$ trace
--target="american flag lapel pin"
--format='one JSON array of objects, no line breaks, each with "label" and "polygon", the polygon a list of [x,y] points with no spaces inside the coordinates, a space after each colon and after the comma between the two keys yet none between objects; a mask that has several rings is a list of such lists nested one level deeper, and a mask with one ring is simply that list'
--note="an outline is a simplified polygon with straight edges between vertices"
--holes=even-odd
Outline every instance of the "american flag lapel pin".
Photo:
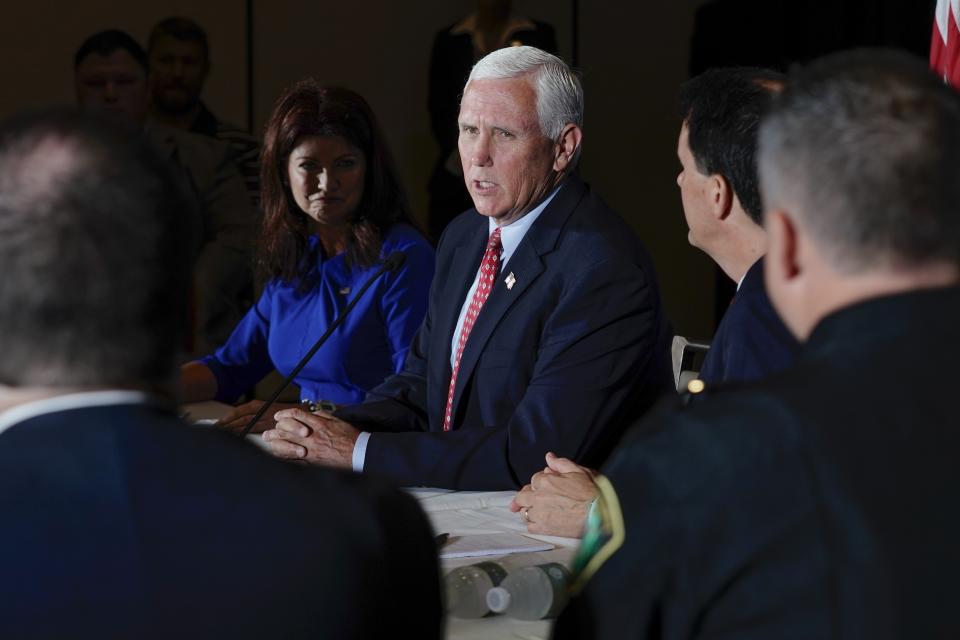
[{"label": "american flag lapel pin", "polygon": [[516,282],[516,278],[513,272],[510,272],[506,278],[505,281],[508,290],[511,290]]}]

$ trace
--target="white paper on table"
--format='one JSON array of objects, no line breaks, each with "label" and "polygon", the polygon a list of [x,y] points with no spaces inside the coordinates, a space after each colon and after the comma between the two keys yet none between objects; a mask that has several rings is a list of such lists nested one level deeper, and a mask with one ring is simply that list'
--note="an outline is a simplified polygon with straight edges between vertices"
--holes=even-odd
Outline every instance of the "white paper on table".
[{"label": "white paper on table", "polygon": [[546,551],[553,549],[553,544],[533,539],[513,532],[503,532],[499,533],[465,535],[459,536],[451,536],[440,551],[440,559],[501,555],[529,552]]}]

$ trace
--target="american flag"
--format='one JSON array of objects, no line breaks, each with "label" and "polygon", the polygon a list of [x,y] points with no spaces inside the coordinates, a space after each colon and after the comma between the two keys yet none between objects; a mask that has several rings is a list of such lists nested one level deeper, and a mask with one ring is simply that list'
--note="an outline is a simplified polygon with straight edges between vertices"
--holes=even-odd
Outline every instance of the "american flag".
[{"label": "american flag", "polygon": [[945,82],[960,89],[960,25],[960,0],[938,0],[935,16],[931,45],[930,60],[932,69],[944,78]]}]

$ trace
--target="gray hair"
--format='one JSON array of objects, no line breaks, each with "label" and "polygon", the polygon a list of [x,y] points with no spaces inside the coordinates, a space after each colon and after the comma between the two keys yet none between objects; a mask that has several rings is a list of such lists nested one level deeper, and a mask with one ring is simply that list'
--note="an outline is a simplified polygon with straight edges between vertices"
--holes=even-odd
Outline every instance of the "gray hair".
[{"label": "gray hair", "polygon": [[[533,74],[531,80],[537,96],[537,110],[540,127],[545,136],[557,142],[565,126],[571,123],[582,129],[583,125],[584,97],[580,79],[562,59],[537,48],[529,46],[505,47],[489,54],[476,63],[472,69],[464,88],[464,93],[472,80],[487,79],[508,79]],[[576,164],[580,151],[579,146],[572,160],[571,167]]]},{"label": "gray hair", "polygon": [[784,90],[760,129],[758,161],[764,208],[781,207],[793,213],[835,267],[851,273],[878,267],[897,268],[942,263],[960,264],[960,183],[956,173],[960,163],[960,97],[931,73],[923,62],[898,51],[864,50],[831,55],[792,73]]}]

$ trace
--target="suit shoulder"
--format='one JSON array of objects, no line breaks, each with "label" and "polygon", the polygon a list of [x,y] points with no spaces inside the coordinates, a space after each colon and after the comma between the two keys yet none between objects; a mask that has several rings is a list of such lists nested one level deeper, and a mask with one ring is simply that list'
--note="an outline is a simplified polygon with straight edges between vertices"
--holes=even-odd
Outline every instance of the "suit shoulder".
[{"label": "suit shoulder", "polygon": [[487,219],[476,211],[476,209],[472,208],[461,213],[448,223],[437,242],[437,249],[439,253],[445,249],[460,243],[464,238],[476,233],[486,225],[488,224]]},{"label": "suit shoulder", "polygon": [[586,259],[594,262],[611,261],[616,264],[628,263],[639,267],[644,271],[653,274],[653,264],[647,249],[634,228],[629,225],[620,214],[610,207],[598,194],[588,188],[576,206],[567,222],[564,239],[561,244],[561,248],[575,253],[581,263]]},{"label": "suit shoulder", "polygon": [[778,382],[705,384],[698,380],[690,383],[687,391],[664,399],[631,429],[623,443],[626,448],[644,449],[651,440],[664,439],[690,440],[728,450],[733,454],[745,442],[781,447],[795,447],[804,439],[804,431],[795,416],[791,400],[781,393]]}]

